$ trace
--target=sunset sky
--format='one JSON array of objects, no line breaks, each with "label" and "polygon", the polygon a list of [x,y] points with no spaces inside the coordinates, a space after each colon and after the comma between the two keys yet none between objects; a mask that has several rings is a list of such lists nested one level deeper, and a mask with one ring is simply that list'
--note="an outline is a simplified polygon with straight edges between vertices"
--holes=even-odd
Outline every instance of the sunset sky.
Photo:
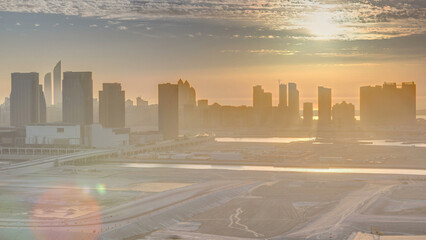
[{"label": "sunset sky", "polygon": [[345,100],[358,105],[358,92],[361,85],[381,84],[386,81],[415,81],[417,85],[418,109],[426,109],[426,0],[321,0],[275,1],[233,0],[229,1],[185,0],[65,0],[0,0],[0,95],[2,99],[10,94],[10,72],[40,72],[41,83],[45,73],[52,71],[57,61],[62,60],[62,71],[92,71],[96,92],[103,82],[121,82],[128,98],[142,97],[153,103],[157,102],[157,83],[174,82],[180,78],[188,80],[197,89],[197,98],[204,98],[224,104],[251,104],[252,85],[262,84],[266,91],[272,91],[274,98],[278,97],[278,81],[298,83],[302,101],[316,101],[317,85],[332,87],[334,102]]}]

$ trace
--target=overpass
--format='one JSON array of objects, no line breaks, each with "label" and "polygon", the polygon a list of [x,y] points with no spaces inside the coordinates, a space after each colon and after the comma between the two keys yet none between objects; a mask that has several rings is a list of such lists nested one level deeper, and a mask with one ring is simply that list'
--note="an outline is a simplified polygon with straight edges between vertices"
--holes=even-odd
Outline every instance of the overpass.
[{"label": "overpass", "polygon": [[120,148],[108,149],[94,149],[83,151],[76,151],[68,154],[52,156],[5,166],[0,168],[0,172],[19,170],[23,173],[34,172],[39,170],[42,168],[46,168],[68,164],[79,164],[96,161],[96,160],[115,157],[126,156],[130,156],[142,153],[171,150],[198,144],[209,141],[211,141],[215,138],[212,136],[203,137],[199,136],[199,137],[188,138],[171,141],[164,141],[149,145],[139,146],[132,146]]}]

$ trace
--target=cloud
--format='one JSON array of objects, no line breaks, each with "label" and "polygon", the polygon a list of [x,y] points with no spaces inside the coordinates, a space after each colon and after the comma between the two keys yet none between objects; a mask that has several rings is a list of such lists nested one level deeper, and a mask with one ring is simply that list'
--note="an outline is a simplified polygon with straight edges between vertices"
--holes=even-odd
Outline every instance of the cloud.
[{"label": "cloud", "polygon": [[36,27],[39,27],[41,25],[37,23],[33,25]]},{"label": "cloud", "polygon": [[0,11],[11,12],[21,12],[59,14],[71,16],[92,17],[109,20],[109,25],[119,25],[122,21],[133,20],[149,21],[157,19],[206,19],[210,21],[219,20],[233,21],[241,24],[241,26],[256,25],[259,30],[272,29],[283,29],[287,30],[302,29],[309,31],[310,16],[315,13],[326,13],[332,24],[342,31],[333,38],[346,39],[379,39],[423,33],[426,31],[426,0],[420,0],[296,0],[280,1],[258,0],[234,0],[222,1],[200,0],[153,0],[149,1],[135,0],[71,0],[67,1],[53,0],[0,0]]},{"label": "cloud", "polygon": [[273,55],[290,56],[295,54],[299,52],[298,51],[290,50],[269,49],[261,49],[243,50],[234,49],[230,49],[228,50],[222,50],[219,52],[224,53],[244,53],[248,54],[265,55]]},{"label": "cloud", "polygon": [[22,23],[18,22],[14,25],[19,26],[21,26],[21,24]]},{"label": "cloud", "polygon": [[122,30],[126,30],[129,29],[125,26],[118,26],[117,29]]},{"label": "cloud", "polygon": [[98,26],[96,24],[92,24],[88,27],[96,28]]}]

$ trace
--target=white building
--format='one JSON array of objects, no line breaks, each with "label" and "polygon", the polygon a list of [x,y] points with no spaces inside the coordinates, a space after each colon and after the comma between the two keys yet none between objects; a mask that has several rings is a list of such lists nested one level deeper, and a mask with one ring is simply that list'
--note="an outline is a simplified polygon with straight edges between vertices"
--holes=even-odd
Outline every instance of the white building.
[{"label": "white building", "polygon": [[48,124],[44,125],[26,125],[26,133],[25,144],[30,145],[82,145],[81,134],[81,130],[80,125],[64,124]]},{"label": "white building", "polygon": [[104,128],[99,124],[93,124],[86,127],[85,132],[85,143],[92,147],[97,148],[111,148],[125,146],[129,145],[129,141],[130,129],[114,129]]},{"label": "white building", "polygon": [[79,125],[56,123],[44,124],[30,125],[26,126],[26,133],[25,144],[30,145],[52,145],[75,146],[83,146],[97,148],[114,148],[129,145],[129,129],[110,129],[104,128],[99,124],[88,125],[83,127]]}]

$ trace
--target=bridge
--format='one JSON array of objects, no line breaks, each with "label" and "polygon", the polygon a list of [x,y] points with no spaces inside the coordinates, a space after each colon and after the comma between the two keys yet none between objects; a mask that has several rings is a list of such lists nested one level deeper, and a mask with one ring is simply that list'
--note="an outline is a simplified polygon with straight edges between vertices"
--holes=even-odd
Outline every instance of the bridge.
[{"label": "bridge", "polygon": [[[150,152],[171,150],[198,144],[205,142],[211,141],[215,138],[211,136],[202,137],[196,137],[176,140],[172,141],[164,141],[149,145],[139,146],[132,146],[120,148],[108,149],[95,149],[75,151],[61,155],[49,156],[47,157],[15,164],[4,166],[0,168],[0,172],[19,170],[22,173],[26,173],[38,171],[42,168],[46,168],[68,164],[84,164],[89,162],[93,162],[97,160],[108,158],[124,156],[130,156],[138,154]],[[38,152],[47,152],[47,150],[41,150]],[[28,152],[33,150],[27,150]]]},{"label": "bridge", "polygon": [[57,155],[61,154],[65,154],[83,151],[87,151],[89,149],[71,148],[49,148],[21,147],[0,147],[0,153],[1,155],[5,154],[12,155],[52,155],[57,154]]}]

